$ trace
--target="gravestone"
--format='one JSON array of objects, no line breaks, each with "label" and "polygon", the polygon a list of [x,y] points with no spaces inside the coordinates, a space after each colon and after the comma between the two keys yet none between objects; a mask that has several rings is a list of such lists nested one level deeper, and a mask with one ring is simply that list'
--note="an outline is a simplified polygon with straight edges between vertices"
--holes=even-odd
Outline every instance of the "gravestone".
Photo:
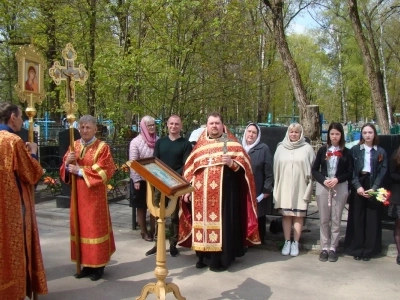
[{"label": "gravestone", "polygon": [[[277,148],[278,143],[282,142],[285,136],[287,131],[287,127],[266,127],[260,126],[261,134],[260,142],[265,143],[269,148],[271,152],[272,157],[273,157]],[[276,215],[277,213],[275,209],[274,211],[273,195],[272,194],[268,197],[267,202],[267,215]]]},{"label": "gravestone", "polygon": [[[62,188],[61,195],[56,196],[56,202],[57,208],[69,208],[70,206],[71,186],[61,181]],[[62,159],[68,150],[70,145],[70,130],[68,129],[63,131],[59,132],[59,149],[58,151],[61,158],[61,162],[60,165],[61,167]],[[80,139],[80,134],[78,130],[74,128],[74,140],[76,140]]]},{"label": "gravestone", "polygon": [[264,127],[260,126],[261,134],[261,136],[260,141],[266,144],[269,148],[271,152],[272,156],[274,156],[278,143],[282,142],[285,136],[287,131],[287,127]]},{"label": "gravestone", "polygon": [[[25,129],[26,128],[21,128],[21,130],[15,134],[18,135],[24,142],[28,142],[29,134],[29,130]],[[34,131],[34,142],[37,143],[38,143],[38,132],[36,131]]]},{"label": "gravestone", "polygon": [[44,169],[46,169],[46,172],[52,172],[56,171],[57,172],[61,164],[61,157],[59,151],[59,147],[55,145],[45,145],[43,146],[39,146],[39,155],[41,164]]}]

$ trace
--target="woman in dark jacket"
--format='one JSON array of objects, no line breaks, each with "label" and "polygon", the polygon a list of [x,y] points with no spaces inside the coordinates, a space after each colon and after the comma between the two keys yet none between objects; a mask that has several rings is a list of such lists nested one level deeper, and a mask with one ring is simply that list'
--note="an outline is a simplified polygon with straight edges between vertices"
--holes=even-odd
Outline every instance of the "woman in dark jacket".
[{"label": "woman in dark jacket", "polygon": [[352,185],[356,193],[351,198],[349,205],[349,211],[345,242],[345,252],[353,256],[355,260],[360,260],[369,261],[371,257],[381,252],[382,230],[382,226],[381,221],[383,204],[374,197],[369,195],[368,192],[374,191],[380,188],[387,171],[387,155],[383,148],[378,146],[378,138],[376,129],[374,125],[370,123],[366,123],[361,129],[361,137],[360,142],[351,149],[354,162]]},{"label": "woman in dark jacket", "polygon": [[393,154],[390,161],[389,172],[390,178],[392,182],[391,185],[391,196],[389,200],[390,201],[390,205],[388,209],[388,216],[395,218],[394,234],[394,238],[398,252],[397,256],[396,261],[400,266],[400,146]]},{"label": "woman in dark jacket", "polygon": [[312,168],[312,175],[317,182],[316,187],[316,197],[320,218],[320,243],[322,251],[320,252],[319,261],[325,261],[336,262],[338,259],[336,249],[339,243],[340,226],[343,210],[347,201],[348,193],[348,181],[352,179],[353,161],[350,149],[345,148],[345,143],[343,126],[339,123],[331,123],[328,130],[327,139],[327,145],[320,148],[318,152]]},{"label": "woman in dark jacket", "polygon": [[266,228],[267,200],[272,191],[273,179],[272,156],[269,147],[265,144],[260,142],[261,134],[259,126],[254,123],[250,123],[246,127],[242,141],[242,144],[245,150],[250,156],[252,169],[255,181],[257,200],[257,207],[258,225],[261,242],[265,244]]}]

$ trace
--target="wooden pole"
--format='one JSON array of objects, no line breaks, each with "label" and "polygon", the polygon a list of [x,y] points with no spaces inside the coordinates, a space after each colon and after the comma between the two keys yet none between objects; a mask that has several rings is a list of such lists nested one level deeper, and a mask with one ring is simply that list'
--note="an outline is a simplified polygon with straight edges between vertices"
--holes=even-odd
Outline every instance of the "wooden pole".
[{"label": "wooden pole", "polygon": [[[25,110],[26,115],[29,117],[28,142],[33,144],[34,140],[34,136],[33,131],[34,124],[33,119],[36,115],[36,110],[33,101],[33,93],[30,93],[30,97],[29,98],[27,107]],[[31,194],[33,198],[33,201],[35,201],[35,186],[31,184]],[[37,300],[38,298],[37,294],[34,290],[33,293],[33,300]]]},{"label": "wooden pole", "polygon": [[[71,173],[71,203],[73,210],[73,221],[74,225],[75,243],[76,268],[76,273],[79,274],[81,273],[81,257],[80,248],[81,250],[80,239],[79,223],[78,214],[77,194],[76,185],[76,175]],[[75,114],[71,113],[67,115],[67,119],[69,123],[70,137],[70,152],[75,152],[74,145],[74,129],[73,124],[75,120]],[[72,111],[72,102],[69,103],[71,107],[70,112]],[[67,79],[67,85],[69,85],[69,79]]]}]

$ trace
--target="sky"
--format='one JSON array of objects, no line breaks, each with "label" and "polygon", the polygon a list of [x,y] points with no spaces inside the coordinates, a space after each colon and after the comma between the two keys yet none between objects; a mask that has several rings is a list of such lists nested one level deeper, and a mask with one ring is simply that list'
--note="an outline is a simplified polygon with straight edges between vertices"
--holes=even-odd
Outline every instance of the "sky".
[{"label": "sky", "polygon": [[318,25],[312,18],[307,11],[306,11],[301,14],[298,15],[291,23],[289,27],[289,31],[300,34],[306,34],[307,29],[310,29],[318,26]]}]

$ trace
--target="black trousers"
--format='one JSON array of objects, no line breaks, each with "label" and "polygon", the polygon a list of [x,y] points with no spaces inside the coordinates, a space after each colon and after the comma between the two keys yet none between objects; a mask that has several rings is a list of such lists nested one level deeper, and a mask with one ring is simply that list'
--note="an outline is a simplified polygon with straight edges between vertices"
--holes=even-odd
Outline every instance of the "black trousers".
[{"label": "black trousers", "polygon": [[265,244],[266,232],[266,216],[262,216],[258,217],[258,228],[261,241],[262,244]]},{"label": "black trousers", "polygon": [[[364,257],[370,257],[381,253],[382,233],[382,204],[373,197],[367,198],[358,195],[355,190],[350,200],[348,222],[346,231],[345,246],[345,252],[350,255]],[[370,181],[369,174],[360,175],[360,181],[364,189],[367,190],[370,188]]]}]

